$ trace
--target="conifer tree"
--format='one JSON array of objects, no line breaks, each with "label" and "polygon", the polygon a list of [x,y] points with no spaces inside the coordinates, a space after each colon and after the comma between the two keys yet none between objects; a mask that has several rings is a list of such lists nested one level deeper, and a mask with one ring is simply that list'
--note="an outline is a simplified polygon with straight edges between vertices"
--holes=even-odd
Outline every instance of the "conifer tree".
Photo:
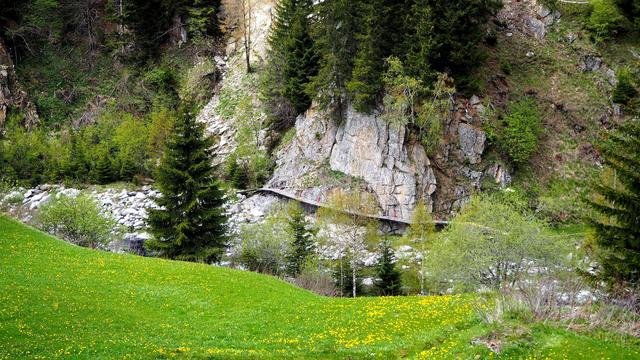
[{"label": "conifer tree", "polygon": [[408,33],[404,40],[405,44],[406,58],[405,64],[409,74],[410,75],[421,80],[426,84],[431,80],[432,73],[430,60],[432,47],[432,38],[434,31],[434,24],[428,4],[428,0],[416,0],[412,8],[411,15],[408,19]]},{"label": "conifer tree", "polygon": [[63,171],[65,178],[76,180],[84,180],[89,172],[84,150],[80,138],[81,134],[77,131],[72,131],[70,134],[70,142],[68,152],[68,159],[63,165]]},{"label": "conifer tree", "polygon": [[638,286],[640,279],[640,120],[636,119],[621,125],[618,131],[611,133],[609,139],[602,145],[602,153],[610,170],[613,171],[613,180],[607,183],[597,183],[592,186],[596,196],[588,201],[597,214],[591,220],[595,232],[595,242],[601,268],[600,278],[611,285],[625,285]]},{"label": "conifer tree", "polygon": [[196,121],[195,117],[183,107],[176,122],[173,136],[169,141],[155,178],[162,195],[156,202],[162,208],[149,210],[149,223],[154,239],[148,243],[149,249],[157,251],[159,255],[167,258],[208,263],[218,261],[226,245],[226,217],[224,213],[224,196],[213,174],[212,156],[208,153],[213,141],[204,135],[204,124]]},{"label": "conifer tree", "polygon": [[377,278],[374,284],[379,295],[386,296],[394,296],[401,295],[402,289],[401,275],[396,266],[396,261],[394,252],[389,242],[387,241],[383,241],[380,246],[380,258],[378,259],[377,270]]},{"label": "conifer tree", "polygon": [[318,64],[317,52],[310,34],[310,25],[309,20],[312,9],[312,2],[308,0],[282,0],[277,4],[274,25],[269,39],[270,49],[270,56],[272,65],[277,73],[274,77],[279,83],[274,91],[279,92],[289,101],[297,114],[304,112],[311,105],[311,99],[305,90],[312,77],[316,75]]},{"label": "conifer tree", "polygon": [[383,18],[383,1],[378,0],[369,3],[363,4],[363,10],[364,16],[363,23],[364,28],[362,33],[358,35],[359,47],[355,61],[351,81],[346,85],[352,97],[354,108],[361,112],[370,112],[376,104],[383,88],[382,76],[384,71],[385,51],[385,43],[383,33],[386,29],[381,26]]},{"label": "conifer tree", "polygon": [[314,238],[316,231],[310,227],[310,224],[306,221],[303,210],[298,204],[289,210],[288,226],[293,239],[291,252],[287,256],[287,271],[289,275],[294,277],[299,275],[302,271],[306,263],[314,251]]},{"label": "conifer tree", "polygon": [[114,180],[113,173],[112,165],[109,157],[110,157],[109,151],[105,151],[100,157],[96,164],[95,169],[95,180],[100,184],[107,184]]},{"label": "conifer tree", "polygon": [[485,27],[488,20],[501,6],[501,0],[452,0],[448,1],[434,0],[427,0],[425,5],[429,7],[434,30],[431,41],[429,55],[431,66],[439,71],[446,71],[455,74],[465,74],[481,60],[482,50],[478,45],[485,37]]},{"label": "conifer tree", "polygon": [[355,37],[360,23],[360,16],[357,6],[359,1],[349,0],[331,0],[316,5],[314,15],[316,19],[314,30],[314,36],[321,58],[319,72],[312,80],[308,87],[308,92],[318,98],[320,105],[329,108],[337,118],[342,119],[346,113],[347,97],[346,85],[350,81],[357,49],[357,41]]}]

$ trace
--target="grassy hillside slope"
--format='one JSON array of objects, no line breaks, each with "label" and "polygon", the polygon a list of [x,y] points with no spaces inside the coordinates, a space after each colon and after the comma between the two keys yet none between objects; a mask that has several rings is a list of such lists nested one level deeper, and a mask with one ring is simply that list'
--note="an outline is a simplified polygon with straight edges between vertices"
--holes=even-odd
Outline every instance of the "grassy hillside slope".
[{"label": "grassy hillside slope", "polygon": [[247,358],[415,358],[592,358],[629,359],[637,356],[640,346],[621,343],[607,338],[578,335],[540,325],[529,325],[512,344],[504,346],[500,356],[495,356],[483,345],[471,345],[472,340],[492,331],[475,317],[472,297],[424,297],[337,299],[322,298],[272,278],[251,273],[202,265],[106,253],[73,246],[6,218],[0,216],[0,359],[37,358],[139,359],[144,358],[208,358],[212,359]]}]

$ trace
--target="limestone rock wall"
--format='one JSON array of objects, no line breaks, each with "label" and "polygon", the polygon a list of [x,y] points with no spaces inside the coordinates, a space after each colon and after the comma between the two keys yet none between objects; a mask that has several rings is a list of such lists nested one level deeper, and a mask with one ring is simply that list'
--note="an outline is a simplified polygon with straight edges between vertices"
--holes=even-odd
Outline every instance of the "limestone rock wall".
[{"label": "limestone rock wall", "polygon": [[463,99],[456,101],[446,122],[444,139],[431,158],[427,155],[424,146],[410,137],[407,128],[390,123],[376,115],[366,115],[349,109],[343,122],[339,123],[323,112],[313,108],[296,120],[296,136],[276,154],[276,169],[266,187],[285,190],[302,198],[321,203],[326,201],[330,192],[335,189],[356,190],[345,181],[335,181],[331,174],[343,174],[362,183],[360,190],[368,191],[374,195],[379,205],[379,215],[410,221],[413,210],[419,201],[424,202],[429,210],[444,217],[458,210],[482,184],[483,180],[488,179],[499,187],[507,187],[511,181],[508,168],[499,163],[483,161],[486,144],[486,135],[482,129],[482,115],[484,108],[479,98],[475,97],[470,100]]},{"label": "limestone rock wall", "polygon": [[321,179],[315,184],[309,187],[309,178],[321,177],[322,169],[328,166],[331,171],[339,172],[364,181],[366,189],[374,194],[380,205],[380,214],[400,219],[409,220],[417,201],[424,200],[431,209],[432,205],[431,195],[436,191],[437,182],[430,162],[422,145],[410,142],[407,138],[407,131],[404,127],[391,124],[376,116],[361,114],[350,109],[343,124],[339,125],[324,113],[311,110],[296,120],[296,137],[279,152],[275,173],[266,186],[290,191],[310,200],[323,202],[330,191],[337,186],[328,186]]}]

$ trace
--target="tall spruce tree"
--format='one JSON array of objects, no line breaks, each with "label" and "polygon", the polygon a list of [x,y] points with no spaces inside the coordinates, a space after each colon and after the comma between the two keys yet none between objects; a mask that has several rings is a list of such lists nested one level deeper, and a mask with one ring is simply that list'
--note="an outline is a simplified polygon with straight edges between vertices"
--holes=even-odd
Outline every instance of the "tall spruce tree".
[{"label": "tall spruce tree", "polygon": [[311,98],[305,91],[312,77],[317,74],[318,64],[317,52],[310,34],[310,16],[312,12],[312,0],[282,0],[277,3],[274,24],[269,38],[270,52],[270,58],[273,69],[276,73],[274,77],[277,83],[274,91],[288,100],[297,114],[306,111],[311,104]]},{"label": "tall spruce tree", "polygon": [[318,98],[320,105],[329,108],[337,118],[342,119],[345,114],[348,101],[347,96],[346,85],[350,81],[357,49],[356,34],[361,23],[358,8],[359,1],[353,0],[333,0],[322,2],[316,5],[314,15],[316,19],[313,33],[321,58],[319,72],[312,80],[308,87],[308,92]]},{"label": "tall spruce tree", "polygon": [[482,58],[482,49],[479,45],[486,35],[485,28],[488,20],[500,7],[502,3],[500,0],[452,0],[448,1],[434,0],[427,0],[425,5],[430,9],[434,32],[432,34],[430,54],[430,63],[436,70],[449,72],[455,75],[466,74],[475,67]]},{"label": "tall spruce tree", "polygon": [[100,184],[107,184],[114,180],[112,165],[110,158],[110,152],[107,150],[102,153],[95,166],[95,180]]},{"label": "tall spruce tree", "polygon": [[621,125],[617,131],[612,133],[601,149],[609,169],[613,172],[613,179],[605,183],[597,183],[592,186],[596,196],[588,201],[598,215],[590,219],[595,231],[595,240],[599,262],[601,266],[600,278],[611,285],[630,285],[636,287],[640,285],[640,119],[635,119]]},{"label": "tall spruce tree", "polygon": [[350,92],[355,109],[362,112],[369,112],[377,103],[382,92],[383,86],[382,75],[384,71],[384,53],[383,32],[386,30],[381,26],[382,14],[382,1],[379,0],[363,4],[363,11],[364,15],[363,24],[364,29],[362,33],[358,35],[359,46],[354,65],[351,81],[347,84],[347,88]]},{"label": "tall spruce tree", "polygon": [[155,178],[162,195],[157,202],[161,209],[149,209],[149,223],[154,239],[148,243],[149,249],[157,251],[161,256],[173,259],[208,263],[218,261],[226,245],[226,217],[223,210],[224,196],[218,185],[213,173],[212,157],[209,150],[213,142],[204,135],[204,124],[198,122],[185,106],[181,111],[175,125],[173,136],[169,141]]},{"label": "tall spruce tree", "polygon": [[412,8],[411,15],[408,19],[407,23],[408,32],[404,40],[405,56],[406,57],[405,64],[409,75],[415,78],[422,80],[424,84],[428,84],[432,78],[431,64],[430,60],[432,47],[432,36],[434,32],[434,23],[428,3],[429,0],[416,0]]},{"label": "tall spruce tree", "polygon": [[407,11],[408,1],[375,0],[361,3],[360,10],[362,14],[362,28],[357,37],[359,44],[351,80],[347,86],[351,94],[354,105],[357,111],[367,112],[373,109],[380,99],[384,87],[383,78],[385,60],[390,56],[403,51],[403,44],[401,40],[405,34],[405,16]]},{"label": "tall spruce tree", "polygon": [[394,252],[389,242],[387,241],[383,241],[380,246],[380,257],[377,266],[377,278],[374,284],[379,295],[384,296],[396,296],[402,294],[402,288],[401,275],[396,266],[396,261]]}]

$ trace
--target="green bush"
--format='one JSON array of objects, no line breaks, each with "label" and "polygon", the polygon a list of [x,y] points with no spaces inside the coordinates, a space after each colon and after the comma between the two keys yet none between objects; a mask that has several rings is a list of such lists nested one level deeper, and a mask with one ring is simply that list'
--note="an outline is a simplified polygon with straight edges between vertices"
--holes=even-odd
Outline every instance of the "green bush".
[{"label": "green bush", "polygon": [[542,120],[536,103],[531,99],[525,99],[513,103],[509,105],[510,111],[505,120],[505,126],[499,139],[499,143],[503,150],[506,151],[516,165],[521,165],[527,162],[538,149],[538,138],[542,130],[541,122]]},{"label": "green bush", "polygon": [[287,230],[287,224],[275,216],[269,216],[264,224],[257,224],[245,225],[241,228],[240,235],[242,242],[240,247],[234,258],[235,263],[244,267],[249,270],[274,275],[284,275],[287,263],[286,255],[292,241],[290,233]]},{"label": "green bush", "polygon": [[73,243],[83,246],[96,248],[99,245],[104,245],[114,238],[114,233],[117,233],[117,225],[113,219],[101,214],[99,209],[95,201],[87,195],[81,195],[75,198],[63,195],[43,206],[40,210],[39,216],[43,229],[48,232],[58,235]]},{"label": "green bush", "polygon": [[543,272],[552,272],[559,269],[566,261],[563,255],[571,249],[568,243],[551,236],[545,223],[536,218],[533,214],[517,202],[512,202],[493,196],[473,197],[461,214],[456,217],[445,231],[439,234],[435,241],[430,245],[430,252],[426,260],[427,274],[442,285],[434,290],[439,291],[453,288],[463,291],[472,291],[485,287],[499,289],[531,278],[533,274]]},{"label": "green bush", "polygon": [[510,62],[506,60],[502,60],[504,61],[501,61],[500,68],[502,72],[506,75],[510,75],[512,71],[512,66]]},{"label": "green bush", "polygon": [[587,20],[586,24],[587,28],[592,32],[593,39],[598,42],[607,40],[615,36],[621,27],[624,18],[617,6],[609,0],[593,0],[592,3],[593,8],[590,15]]},{"label": "green bush", "polygon": [[638,95],[638,92],[634,86],[633,81],[633,77],[631,73],[628,69],[622,69],[618,72],[617,79],[618,77],[618,82],[612,93],[612,99],[615,103],[622,104],[627,104],[634,98]]},{"label": "green bush", "polygon": [[488,32],[485,38],[485,42],[489,45],[493,47],[497,45],[498,43],[498,35],[496,31],[492,29],[492,30]]}]

